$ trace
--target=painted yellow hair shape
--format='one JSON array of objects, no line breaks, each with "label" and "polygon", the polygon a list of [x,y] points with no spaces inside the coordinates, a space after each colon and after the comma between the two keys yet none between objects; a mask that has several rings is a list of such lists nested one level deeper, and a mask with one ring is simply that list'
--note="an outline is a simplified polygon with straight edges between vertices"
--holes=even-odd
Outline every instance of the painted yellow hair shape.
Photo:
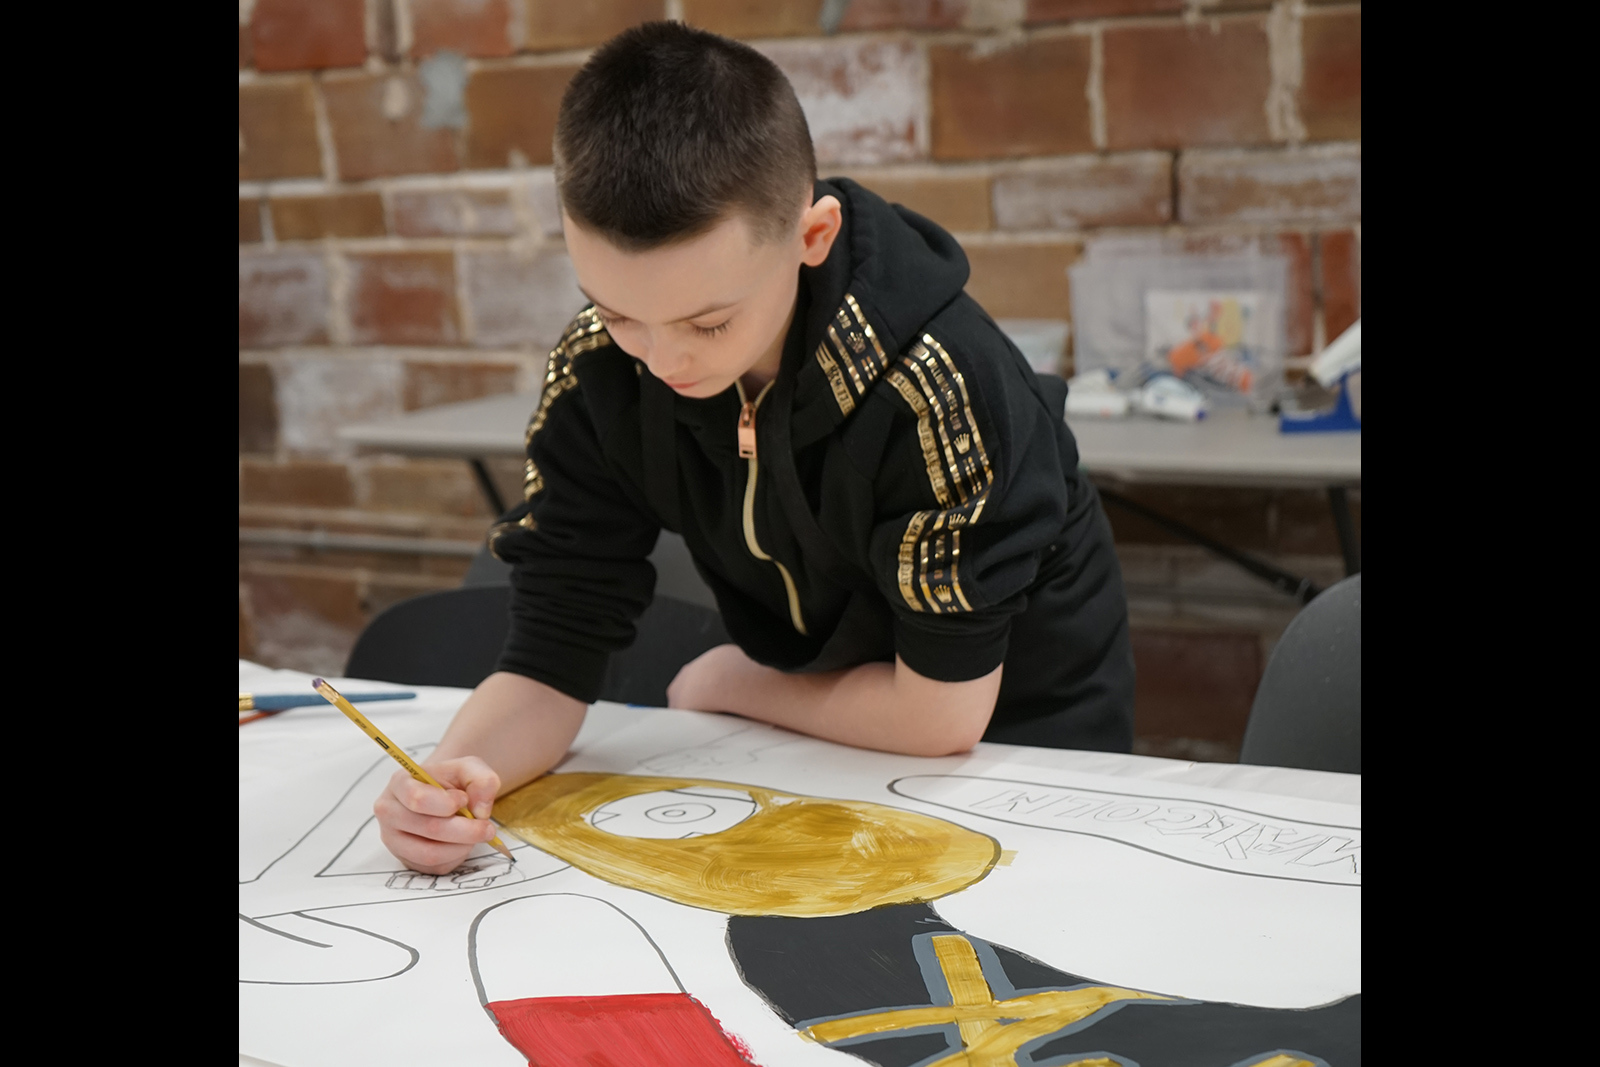
[{"label": "painted yellow hair shape", "polygon": [[[589,773],[549,774],[497,800],[493,815],[506,831],[600,879],[692,906],[739,915],[814,917],[850,914],[883,905],[935,900],[980,881],[1001,857],[997,840],[944,820],[874,803],[813,798],[742,784],[707,780]],[[696,789],[743,792],[754,802],[755,812],[729,828],[702,835],[673,838],[622,836],[591,825],[590,816],[607,805],[641,794]]]}]

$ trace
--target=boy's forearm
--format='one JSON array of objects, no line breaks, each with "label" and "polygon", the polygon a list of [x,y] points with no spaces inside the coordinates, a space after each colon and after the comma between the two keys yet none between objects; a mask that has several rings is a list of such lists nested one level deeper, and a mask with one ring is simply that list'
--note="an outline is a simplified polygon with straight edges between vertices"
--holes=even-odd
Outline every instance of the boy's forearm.
[{"label": "boy's forearm", "polygon": [[941,683],[918,676],[897,658],[894,664],[872,663],[825,674],[790,674],[761,666],[740,655],[731,662],[723,680],[726,687],[721,709],[837,742],[876,750],[927,756],[946,755],[969,750],[981,737],[992,714],[999,687],[1001,668],[982,678],[966,682]]},{"label": "boy's forearm", "polygon": [[496,672],[481,682],[458,711],[430,759],[440,760],[472,755],[484,760],[501,777],[501,795],[549,771],[565,754],[583,722],[587,705],[549,686],[529,678],[507,672]]}]

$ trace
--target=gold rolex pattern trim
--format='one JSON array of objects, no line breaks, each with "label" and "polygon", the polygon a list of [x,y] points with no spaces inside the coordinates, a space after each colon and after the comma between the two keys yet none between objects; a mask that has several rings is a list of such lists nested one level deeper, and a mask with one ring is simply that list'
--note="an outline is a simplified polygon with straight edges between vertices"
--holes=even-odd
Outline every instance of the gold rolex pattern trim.
[{"label": "gold rolex pattern trim", "polygon": [[815,354],[816,358],[826,377],[842,415],[848,415],[889,365],[889,360],[876,333],[853,295],[845,294],[845,303],[837,309]]},{"label": "gold rolex pattern trim", "polygon": [[[576,356],[613,343],[593,307],[581,311],[569,325],[561,340],[549,354],[540,400],[525,429],[524,442],[525,449],[531,446],[534,436],[544,427],[553,404],[562,395],[579,386],[574,370]],[[538,525],[531,514],[527,514],[515,523],[497,523],[488,533],[486,541],[491,553],[499,559],[495,543],[499,537],[515,528],[536,529]],[[523,487],[524,500],[529,501],[545,488],[542,476],[531,457],[526,460]]]},{"label": "gold rolex pattern trim", "polygon": [[944,347],[926,332],[907,351],[885,377],[917,416],[918,437],[933,494],[942,509],[918,511],[909,520],[899,549],[897,579],[902,596],[912,609],[936,614],[973,610],[960,576],[961,529],[979,521],[993,482],[991,461],[972,412],[971,399],[962,375]]}]

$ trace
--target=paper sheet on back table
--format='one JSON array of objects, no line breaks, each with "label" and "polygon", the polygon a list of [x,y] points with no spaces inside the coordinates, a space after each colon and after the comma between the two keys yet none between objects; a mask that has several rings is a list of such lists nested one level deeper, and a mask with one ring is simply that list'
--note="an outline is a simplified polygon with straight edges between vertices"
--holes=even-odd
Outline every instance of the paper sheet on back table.
[{"label": "paper sheet on back table", "polygon": [[[623,1064],[1063,1064],[1092,1051],[1111,1063],[1338,1064],[1359,1041],[1360,806],[1095,773],[1096,754],[981,746],[970,755],[928,760],[850,749],[728,716],[632,708],[595,704],[565,763],[495,806],[516,865],[482,846],[449,875],[408,872],[380,843],[371,806],[397,765],[332,707],[299,709],[240,728],[240,1051],[278,1065],[583,1063],[598,1051]],[[364,709],[395,743],[426,759],[465,693],[414,686],[419,698]],[[241,689],[296,692],[311,676],[241,664]]]}]

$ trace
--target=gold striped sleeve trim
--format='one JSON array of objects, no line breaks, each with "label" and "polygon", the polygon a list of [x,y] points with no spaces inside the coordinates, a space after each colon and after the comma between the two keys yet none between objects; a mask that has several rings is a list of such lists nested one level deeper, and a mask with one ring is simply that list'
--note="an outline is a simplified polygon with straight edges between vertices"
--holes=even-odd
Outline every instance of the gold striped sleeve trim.
[{"label": "gold striped sleeve trim", "polygon": [[841,414],[848,415],[890,365],[890,361],[877,334],[852,294],[845,294],[845,303],[835,310],[815,355],[828,380]]},{"label": "gold striped sleeve trim", "polygon": [[960,575],[961,530],[978,522],[994,482],[991,461],[974,418],[969,390],[949,353],[930,335],[924,334],[884,376],[918,417],[918,437],[931,487],[942,510],[918,512],[908,524],[900,545],[898,575],[901,594],[913,610],[938,614],[973,610]]},{"label": "gold striped sleeve trim", "polygon": [[816,358],[826,376],[841,414],[848,415],[853,410],[855,403],[844,380],[842,372],[829,352],[826,340],[817,347]]},{"label": "gold striped sleeve trim", "polygon": [[854,296],[847,292],[845,299],[847,304],[858,323],[863,333],[870,343],[876,354],[880,369],[887,369],[889,361],[876,333],[869,321],[862,311]]},{"label": "gold striped sleeve trim", "polygon": [[[530,448],[534,437],[545,426],[552,406],[559,397],[577,387],[579,382],[575,374],[574,363],[576,356],[614,343],[591,306],[579,313],[565,331],[561,340],[548,356],[543,387],[538,404],[525,429],[524,449]],[[498,523],[490,530],[486,538],[489,551],[498,559],[496,540],[516,527],[532,530],[537,528],[537,522],[530,513],[515,523]],[[524,501],[530,500],[544,489],[542,474],[529,456],[525,462],[523,485]]]},{"label": "gold striped sleeve trim", "polygon": [[[923,333],[923,342],[937,354],[948,371],[960,393],[964,419],[967,425],[971,427],[972,444],[983,472],[983,484],[985,488],[994,481],[989,457],[972,411],[970,397],[963,376],[956,367],[949,354],[939,342],[928,333]],[[978,519],[975,513],[973,521]]]},{"label": "gold striped sleeve trim", "polygon": [[890,371],[886,378],[917,415],[917,430],[927,472],[934,495],[941,507],[950,508],[951,502],[948,486],[940,462],[938,447],[931,424],[929,407],[915,386],[897,368]]},{"label": "gold striped sleeve trim", "polygon": [[934,427],[939,438],[947,479],[953,486],[962,503],[967,502],[973,491],[963,485],[960,476],[962,467],[957,463],[950,430],[952,421],[956,421],[959,430],[959,415],[955,415],[942,399],[939,385],[929,381],[929,371],[917,357],[918,353],[926,353],[926,349],[919,344],[913,347],[912,358],[900,361],[917,381],[924,401],[935,417]]},{"label": "gold striped sleeve trim", "polygon": [[832,342],[833,348],[838,352],[855,387],[856,395],[861,397],[865,392],[865,387],[855,362],[850,357],[834,326],[830,324],[827,330],[827,339]]},{"label": "gold striped sleeve trim", "polygon": [[913,514],[909,521],[900,545],[897,576],[899,588],[910,609],[921,612],[923,608],[916,596],[913,585],[915,570],[916,552],[923,528],[929,518],[936,514],[931,511],[920,511]]}]

